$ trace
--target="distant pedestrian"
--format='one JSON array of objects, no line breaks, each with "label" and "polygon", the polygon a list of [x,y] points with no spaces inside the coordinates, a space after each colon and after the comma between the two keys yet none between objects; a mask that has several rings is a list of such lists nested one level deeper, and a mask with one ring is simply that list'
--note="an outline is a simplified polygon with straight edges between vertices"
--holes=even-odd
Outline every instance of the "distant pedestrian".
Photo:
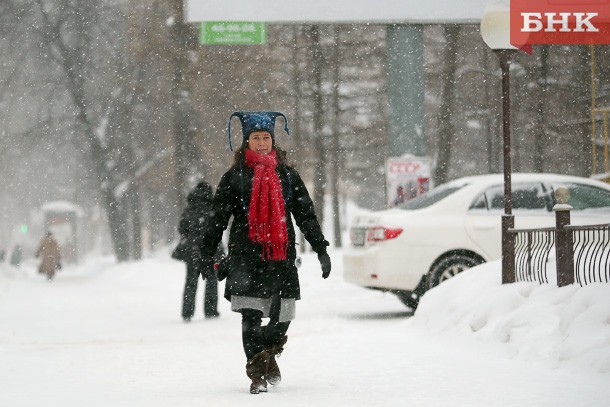
[{"label": "distant pedestrian", "polygon": [[[296,300],[300,300],[300,289],[296,261],[295,232],[292,217],[317,255],[322,267],[322,277],[327,279],[331,270],[331,262],[327,250],[328,243],[325,239],[315,214],[314,205],[298,172],[286,162],[286,152],[276,146],[274,134],[275,118],[281,115],[284,119],[286,133],[288,128],[285,116],[278,112],[234,112],[229,119],[229,141],[231,140],[230,121],[236,115],[242,123],[243,143],[236,152],[234,164],[222,177],[214,197],[212,214],[205,230],[201,251],[207,263],[212,264],[212,256],[231,218],[228,255],[219,268],[219,279],[226,277],[225,298],[230,301],[232,310],[242,314],[242,342],[247,361],[246,372],[251,381],[250,392],[254,394],[267,391],[267,383],[277,385],[282,377],[274,356],[281,354],[287,341],[286,335],[290,322],[295,316]],[[262,318],[269,318],[268,324],[262,327]]]},{"label": "distant pedestrian", "polygon": [[[194,315],[198,282],[200,276],[205,282],[203,309],[206,318],[212,318],[220,316],[217,310],[218,296],[218,282],[215,270],[212,265],[203,263],[198,245],[203,233],[203,224],[210,212],[213,196],[212,187],[205,181],[201,181],[189,194],[187,198],[187,207],[183,210],[178,229],[181,239],[179,244],[173,253],[173,257],[186,263],[186,274],[184,290],[182,300],[182,318],[188,323]],[[222,243],[218,243],[214,261],[219,262],[224,254]]]},{"label": "distant pedestrian", "polygon": [[39,267],[39,273],[44,274],[50,282],[54,278],[56,270],[61,267],[60,262],[61,259],[59,246],[57,242],[54,238],[51,232],[46,232],[46,233],[41,240],[35,256],[41,258],[41,263]]}]

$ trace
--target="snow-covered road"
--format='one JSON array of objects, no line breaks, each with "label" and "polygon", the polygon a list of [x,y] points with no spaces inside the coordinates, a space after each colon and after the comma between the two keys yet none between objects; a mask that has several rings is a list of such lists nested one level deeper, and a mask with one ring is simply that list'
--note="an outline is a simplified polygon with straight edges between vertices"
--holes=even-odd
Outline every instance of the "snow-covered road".
[{"label": "snow-covered road", "polygon": [[[458,325],[454,331],[428,328],[429,309],[419,324],[394,296],[350,286],[341,279],[341,251],[333,251],[334,270],[329,279],[323,281],[315,256],[306,254],[301,272],[302,300],[297,303],[297,318],[290,328],[284,354],[278,359],[284,381],[266,394],[249,395],[241,344],[239,315],[229,311],[229,302],[220,299],[221,318],[206,321],[202,316],[200,290],[195,318],[188,325],[182,322],[179,311],[184,272],[181,264],[168,258],[166,252],[140,262],[116,265],[108,259],[95,259],[82,266],[64,269],[53,283],[46,283],[29,264],[20,270],[0,268],[0,406],[64,407],[125,406],[162,407],[169,406],[414,406],[607,406],[610,399],[610,373],[579,365],[550,363],[544,356],[525,358],[506,344],[475,339],[461,333]],[[598,355],[607,359],[609,352],[607,344]],[[597,326],[593,336],[601,336]]]}]

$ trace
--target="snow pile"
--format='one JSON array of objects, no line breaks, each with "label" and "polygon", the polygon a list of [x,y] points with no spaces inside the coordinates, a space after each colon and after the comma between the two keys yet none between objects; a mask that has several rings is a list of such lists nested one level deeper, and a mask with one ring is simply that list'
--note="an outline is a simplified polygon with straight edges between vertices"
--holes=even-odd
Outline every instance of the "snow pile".
[{"label": "snow pile", "polygon": [[602,373],[610,373],[610,284],[594,284],[585,286],[573,285],[559,288],[554,285],[525,282],[501,285],[501,261],[495,261],[471,269],[433,289],[424,296],[411,324],[447,335],[457,334],[471,337],[480,342],[499,344],[511,357],[550,363],[554,368],[563,365],[584,368]]}]

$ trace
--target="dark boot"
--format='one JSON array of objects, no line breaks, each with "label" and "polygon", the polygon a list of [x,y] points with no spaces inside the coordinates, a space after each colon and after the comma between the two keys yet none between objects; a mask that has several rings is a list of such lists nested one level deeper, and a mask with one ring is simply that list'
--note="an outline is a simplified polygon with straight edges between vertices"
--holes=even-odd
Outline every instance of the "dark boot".
[{"label": "dark boot", "polygon": [[267,382],[272,385],[278,385],[281,381],[281,374],[279,368],[275,359],[275,355],[279,357],[287,340],[287,336],[285,336],[281,339],[280,343],[266,348],[265,350],[269,355],[269,361],[267,371],[265,378]]},{"label": "dark boot", "polygon": [[246,368],[247,375],[252,381],[250,388],[250,394],[257,394],[261,392],[267,392],[267,383],[265,379],[267,372],[267,367],[269,363],[270,355],[265,351],[261,351],[247,361]]}]

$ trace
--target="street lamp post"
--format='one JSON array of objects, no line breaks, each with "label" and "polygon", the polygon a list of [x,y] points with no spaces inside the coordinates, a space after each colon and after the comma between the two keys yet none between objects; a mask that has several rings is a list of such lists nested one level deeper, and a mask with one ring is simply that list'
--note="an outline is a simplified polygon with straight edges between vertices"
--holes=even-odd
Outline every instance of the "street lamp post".
[{"label": "street lamp post", "polygon": [[481,34],[484,41],[494,52],[499,59],[502,77],[502,107],[503,163],[504,187],[504,212],[501,225],[502,239],[502,284],[511,283],[515,281],[514,265],[515,267],[514,252],[515,242],[514,235],[507,233],[509,229],[514,227],[514,217],[512,213],[511,168],[510,110],[510,75],[509,68],[517,49],[510,44],[510,15],[508,6],[501,4],[495,4],[486,9],[481,21]]}]

